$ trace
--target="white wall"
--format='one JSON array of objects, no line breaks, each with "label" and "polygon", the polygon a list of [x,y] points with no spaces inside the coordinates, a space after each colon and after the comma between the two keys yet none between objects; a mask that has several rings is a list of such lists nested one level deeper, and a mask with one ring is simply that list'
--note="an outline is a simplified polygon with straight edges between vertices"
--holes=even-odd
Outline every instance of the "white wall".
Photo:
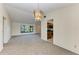
[{"label": "white wall", "polygon": [[11,22],[9,17],[5,10],[4,9],[4,14],[3,14],[5,18],[6,16],[6,19],[4,19],[4,43],[8,43],[8,41],[11,37]]},{"label": "white wall", "polygon": [[0,52],[3,48],[3,22],[2,15],[3,17],[2,10],[2,4],[0,4]]},{"label": "white wall", "polygon": [[[25,24],[26,23],[22,23],[12,22],[12,33],[11,31],[12,36],[18,35],[29,34],[34,34],[35,32],[36,31],[34,30],[34,32],[30,33],[20,33],[20,26],[21,24]],[[29,25],[33,25],[34,27],[34,28],[35,30],[35,26],[34,24],[27,24]]]},{"label": "white wall", "polygon": [[[0,52],[3,49],[3,43],[9,42],[8,41],[10,39],[11,36],[10,36],[10,22],[9,22],[9,18],[3,6],[3,4],[0,3]],[[3,32],[3,16],[5,16],[6,17],[5,24],[6,26],[4,26],[4,32]],[[4,36],[3,36],[3,33],[4,33]],[[4,38],[3,38],[4,37]]]},{"label": "white wall", "polygon": [[41,22],[41,39],[48,41],[47,40],[47,19],[43,19]]},{"label": "white wall", "polygon": [[42,27],[41,26],[42,30],[42,35],[41,39],[46,40],[47,40],[47,34],[46,32],[47,28],[47,24],[46,26],[47,20],[48,20],[53,18],[54,20],[54,39],[53,37],[54,43],[53,41],[54,44],[69,50],[79,54],[79,4],[77,4],[75,5],[63,8],[53,11],[47,15],[47,18],[43,20],[41,25]]}]

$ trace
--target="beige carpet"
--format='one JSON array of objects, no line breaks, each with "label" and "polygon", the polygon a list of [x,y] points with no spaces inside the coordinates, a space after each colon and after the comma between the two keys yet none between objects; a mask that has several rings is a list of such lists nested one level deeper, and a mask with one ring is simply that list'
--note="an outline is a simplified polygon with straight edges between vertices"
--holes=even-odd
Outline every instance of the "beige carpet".
[{"label": "beige carpet", "polygon": [[4,45],[4,48],[2,52],[0,52],[1,55],[75,55],[75,53],[73,53],[64,49],[54,45],[48,42],[41,40],[39,35],[24,35],[26,36],[21,36],[13,37],[8,43]]}]

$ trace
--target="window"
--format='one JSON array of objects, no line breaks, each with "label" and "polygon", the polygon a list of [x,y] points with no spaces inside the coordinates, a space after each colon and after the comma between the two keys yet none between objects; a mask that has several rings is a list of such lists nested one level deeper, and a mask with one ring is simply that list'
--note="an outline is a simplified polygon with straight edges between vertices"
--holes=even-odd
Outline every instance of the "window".
[{"label": "window", "polygon": [[30,33],[34,31],[34,26],[33,25],[23,24],[21,26],[21,33]]}]

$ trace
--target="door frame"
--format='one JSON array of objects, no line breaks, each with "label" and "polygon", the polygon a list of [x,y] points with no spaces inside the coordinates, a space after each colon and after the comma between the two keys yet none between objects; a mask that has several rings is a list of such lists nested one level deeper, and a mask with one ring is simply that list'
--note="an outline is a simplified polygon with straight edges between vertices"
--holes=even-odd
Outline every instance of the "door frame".
[{"label": "door frame", "polygon": [[[48,23],[54,24],[53,23],[54,20],[53,19],[49,19],[47,22],[47,25],[48,26]],[[48,38],[48,32],[47,33],[47,41],[49,41]],[[54,35],[54,30],[53,32],[53,37]],[[52,42],[53,44],[53,40],[52,38]],[[48,27],[47,28],[47,32],[48,30],[48,28]],[[55,27],[53,25],[51,26]],[[54,29],[53,27],[52,30]]]}]

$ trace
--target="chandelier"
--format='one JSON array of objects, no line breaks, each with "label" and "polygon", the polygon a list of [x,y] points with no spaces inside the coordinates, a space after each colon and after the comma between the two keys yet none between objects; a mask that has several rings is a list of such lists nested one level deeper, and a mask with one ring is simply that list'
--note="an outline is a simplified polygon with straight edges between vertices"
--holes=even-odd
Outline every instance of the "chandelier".
[{"label": "chandelier", "polygon": [[43,11],[39,9],[39,3],[38,5],[38,9],[33,11],[33,15],[35,19],[35,21],[41,21],[41,20],[44,16],[44,15]]}]

